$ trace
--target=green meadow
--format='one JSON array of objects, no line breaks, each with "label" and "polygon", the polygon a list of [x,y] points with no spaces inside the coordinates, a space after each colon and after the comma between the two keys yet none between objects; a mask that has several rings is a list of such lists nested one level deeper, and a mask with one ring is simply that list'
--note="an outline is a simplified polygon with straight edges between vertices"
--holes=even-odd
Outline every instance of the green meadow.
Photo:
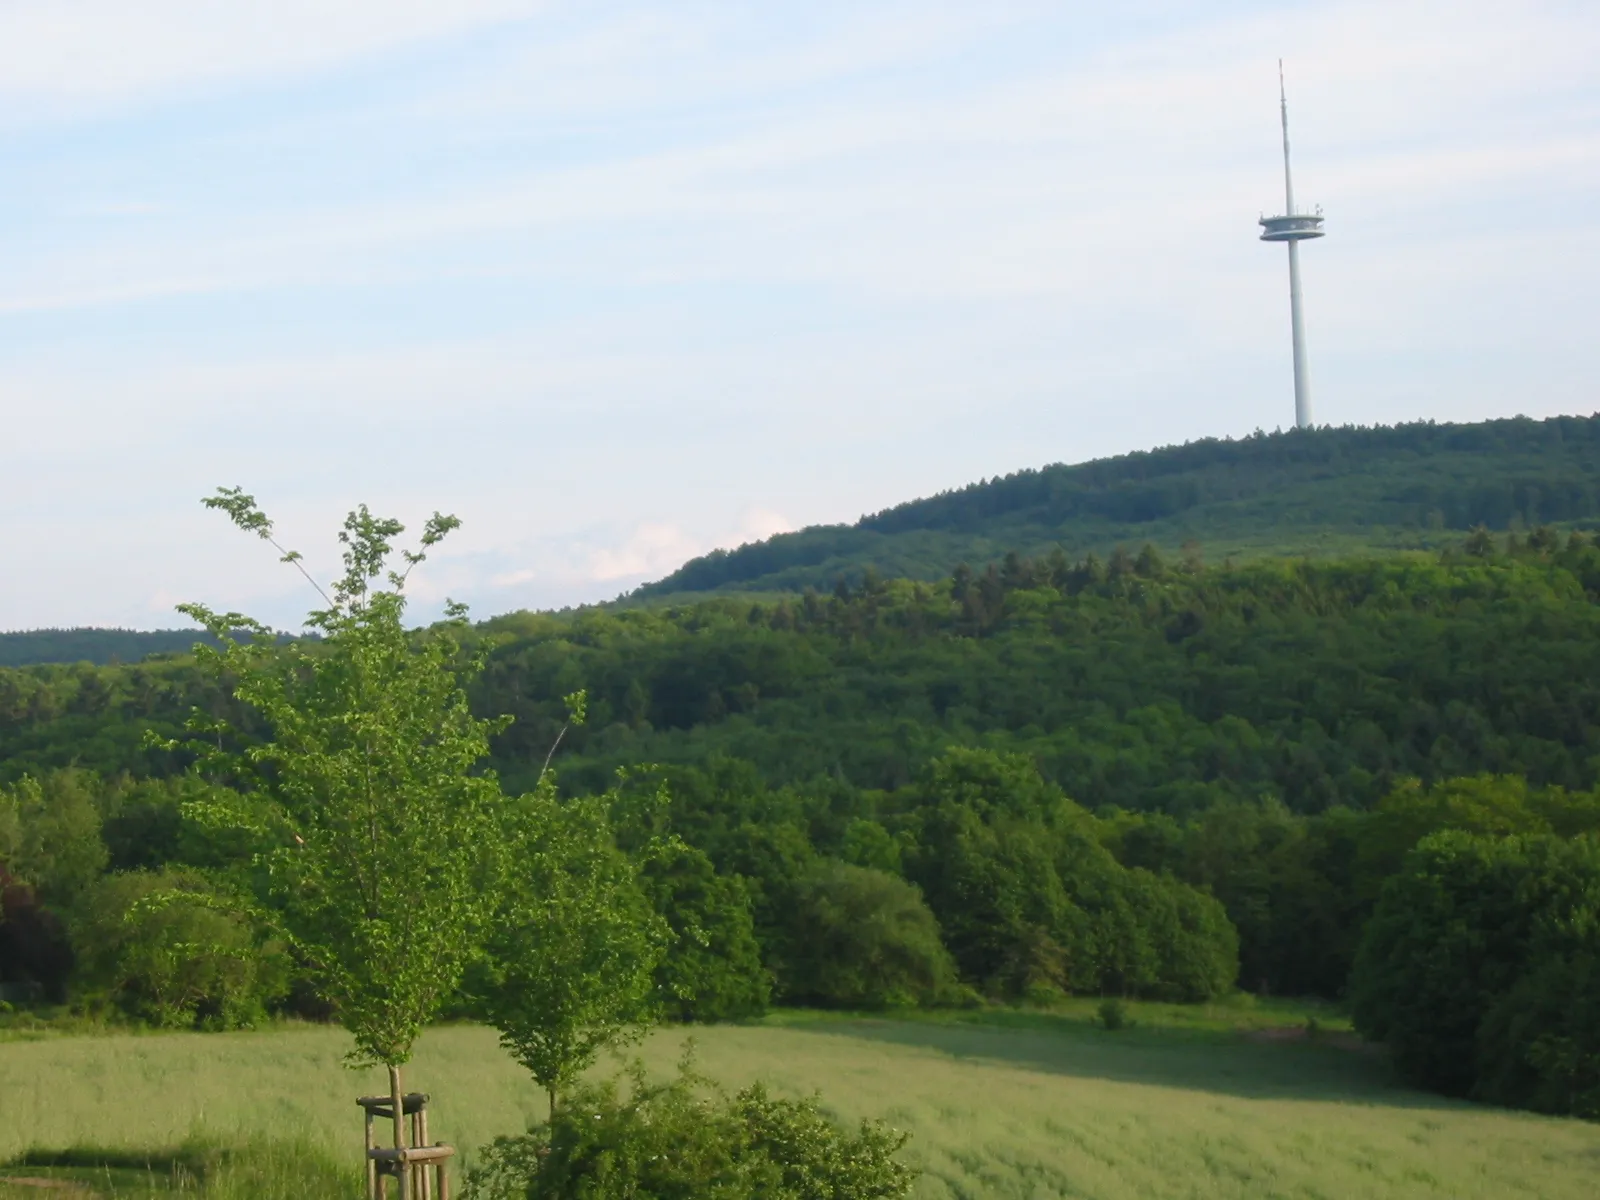
[{"label": "green meadow", "polygon": [[[730,1086],[758,1079],[789,1095],[820,1091],[840,1119],[880,1116],[913,1134],[907,1154],[925,1172],[914,1195],[923,1198],[1123,1198],[1590,1197],[1600,1168],[1600,1126],[1464,1104],[1396,1087],[1382,1058],[1355,1044],[1337,1020],[1324,1019],[1309,1033],[1295,1010],[1129,1006],[1134,1027],[1108,1033],[1082,1002],[1052,1013],[988,1013],[897,1019],[782,1013],[758,1024],[706,1027],[692,1033],[699,1069]],[[309,1194],[287,1163],[298,1154],[318,1162],[325,1195],[344,1195],[339,1179],[354,1180],[362,1131],[354,1096],[381,1090],[379,1076],[340,1065],[349,1040],[337,1030],[302,1026],[247,1033],[54,1036],[0,1043],[0,1158],[12,1164],[0,1172],[120,1196],[147,1195],[152,1186],[216,1196]],[[542,1116],[542,1099],[485,1028],[447,1025],[423,1036],[406,1085],[432,1094],[435,1134],[471,1156],[472,1148]],[[637,1050],[651,1068],[665,1073],[685,1051],[685,1031],[659,1030]],[[33,1185],[11,1185],[0,1196],[63,1195]]]}]

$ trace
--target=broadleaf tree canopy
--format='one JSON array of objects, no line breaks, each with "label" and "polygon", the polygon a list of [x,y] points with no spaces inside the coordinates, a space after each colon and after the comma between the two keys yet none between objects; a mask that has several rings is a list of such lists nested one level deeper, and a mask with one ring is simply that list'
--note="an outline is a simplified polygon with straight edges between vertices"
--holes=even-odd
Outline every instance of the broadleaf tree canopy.
[{"label": "broadleaf tree canopy", "polygon": [[[316,638],[281,646],[269,628],[239,613],[218,613],[199,603],[179,607],[210,632],[219,644],[195,648],[201,660],[268,728],[265,740],[246,741],[235,728],[197,711],[188,723],[205,770],[224,771],[244,782],[256,802],[229,812],[201,802],[191,814],[212,824],[248,824],[258,841],[257,863],[268,882],[271,918],[311,970],[356,1043],[353,1061],[397,1065],[408,1060],[415,1037],[458,983],[494,900],[492,839],[503,798],[496,776],[480,768],[492,734],[505,724],[473,716],[463,686],[482,664],[461,650],[465,608],[450,603],[447,620],[420,631],[405,628],[405,584],[410,571],[459,521],[435,513],[415,550],[402,552],[403,570],[389,569],[400,522],[374,517],[365,506],[350,514],[340,534],[346,573],[328,591],[315,584],[326,605],[310,613],[305,626]],[[299,554],[277,544],[270,519],[239,489],[224,489],[204,503],[227,513],[238,527],[269,541],[304,574]]]}]

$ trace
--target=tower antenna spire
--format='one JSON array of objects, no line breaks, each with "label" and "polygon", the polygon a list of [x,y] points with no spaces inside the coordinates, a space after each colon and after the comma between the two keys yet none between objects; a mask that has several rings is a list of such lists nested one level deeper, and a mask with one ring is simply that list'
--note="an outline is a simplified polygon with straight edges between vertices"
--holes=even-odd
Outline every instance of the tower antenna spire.
[{"label": "tower antenna spire", "polygon": [[1295,214],[1295,205],[1290,164],[1290,147],[1286,93],[1282,58],[1278,59],[1280,82],[1280,111],[1283,145],[1286,205],[1286,213],[1291,216]]},{"label": "tower antenna spire", "polygon": [[1262,241],[1287,243],[1290,279],[1291,322],[1296,420],[1297,428],[1307,428],[1312,424],[1310,398],[1309,371],[1305,342],[1298,245],[1300,241],[1324,236],[1323,219],[1319,211],[1313,214],[1297,214],[1292,181],[1286,93],[1282,58],[1278,62],[1280,81],[1280,112],[1282,131],[1286,206],[1284,216],[1261,217]]}]

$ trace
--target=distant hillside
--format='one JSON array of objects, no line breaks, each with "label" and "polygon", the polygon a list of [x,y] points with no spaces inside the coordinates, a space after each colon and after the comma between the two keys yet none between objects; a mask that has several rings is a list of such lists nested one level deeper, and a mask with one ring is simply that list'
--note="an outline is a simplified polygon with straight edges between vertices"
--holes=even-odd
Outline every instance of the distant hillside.
[{"label": "distant hillside", "polygon": [[189,651],[197,641],[208,637],[199,629],[147,631],[107,628],[69,628],[0,633],[0,666],[23,666],[36,664],[88,662],[98,664],[117,662],[136,662],[152,654]]},{"label": "distant hillside", "polygon": [[1361,550],[1424,548],[1456,539],[1478,523],[1499,530],[1543,523],[1594,523],[1600,519],[1600,419],[1599,415],[1535,420],[1523,417],[1475,424],[1419,423],[1390,427],[1295,430],[1231,440],[1212,439],[1076,465],[1027,470],[893,507],[849,525],[816,526],[692,560],[674,573],[633,593],[640,598],[713,591],[796,591],[860,578],[869,566],[884,578],[939,579],[960,563],[983,564],[1012,550],[1037,555],[1059,545],[1071,554],[1152,543],[1168,551],[1196,541],[1206,557],[1347,553]]}]

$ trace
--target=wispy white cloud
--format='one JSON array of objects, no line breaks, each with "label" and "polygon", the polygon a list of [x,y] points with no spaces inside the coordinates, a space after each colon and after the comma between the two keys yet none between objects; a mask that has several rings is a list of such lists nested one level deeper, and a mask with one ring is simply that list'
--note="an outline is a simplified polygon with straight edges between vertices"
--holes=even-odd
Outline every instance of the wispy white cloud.
[{"label": "wispy white cloud", "polygon": [[114,0],[10,0],[0,7],[0,98],[29,110],[10,118],[63,115],[130,103],[316,69],[325,70],[359,58],[535,13],[544,6],[528,0],[339,0],[335,4],[310,0],[145,0],[135,5]]},{"label": "wispy white cloud", "polygon": [[443,555],[433,569],[418,578],[417,596],[425,603],[437,604],[450,594],[473,594],[496,611],[517,607],[555,607],[622,594],[647,581],[664,576],[689,559],[718,548],[729,549],[795,528],[792,523],[777,513],[757,508],[749,509],[708,536],[698,536],[678,524],[652,521],[594,526],[577,532],[513,541],[497,537],[491,549],[481,549],[482,539],[456,553]]},{"label": "wispy white cloud", "polygon": [[[1577,81],[1600,46],[1594,23],[1567,13],[1452,6],[1454,34],[1420,70],[1415,49],[1437,28],[1441,5],[1349,5],[1285,21],[1256,18],[1105,54],[1080,70],[940,94],[879,97],[863,106],[819,98],[681,145],[619,147],[588,162],[513,170],[412,196],[384,196],[294,215],[269,209],[229,216],[198,240],[183,222],[142,240],[23,262],[0,292],[0,312],[64,309],[230,290],[411,280],[443,270],[567,279],[576,271],[620,283],[745,278],[832,282],[866,290],[953,294],[1082,292],[1087,269],[1102,290],[1138,275],[1115,264],[1185,266],[1184,246],[1232,239],[1220,220],[1273,204],[1269,43],[1286,40],[1319,46],[1295,83],[1306,95],[1296,117],[1349,143],[1359,132],[1382,137],[1374,149],[1301,163],[1309,189],[1349,204],[1380,200],[1395,215],[1435,207],[1473,189],[1535,179],[1547,188],[1593,186],[1600,177],[1600,134],[1541,121],[1492,129],[1469,140],[1459,114],[1512,109],[1556,83]],[[472,251],[453,269],[448,248],[464,240],[533,238],[487,263]],[[1536,40],[1548,46],[1535,71],[1514,55],[1489,72],[1495,54]],[[790,70],[835,68],[840,56],[813,49]],[[680,31],[703,67],[714,50]],[[494,85],[512,92],[523,73]]]},{"label": "wispy white cloud", "polygon": [[586,566],[587,581],[608,583],[625,579],[640,579],[665,572],[698,552],[702,548],[679,527],[668,524],[646,523],[639,526],[621,546],[601,547],[590,552]]}]

